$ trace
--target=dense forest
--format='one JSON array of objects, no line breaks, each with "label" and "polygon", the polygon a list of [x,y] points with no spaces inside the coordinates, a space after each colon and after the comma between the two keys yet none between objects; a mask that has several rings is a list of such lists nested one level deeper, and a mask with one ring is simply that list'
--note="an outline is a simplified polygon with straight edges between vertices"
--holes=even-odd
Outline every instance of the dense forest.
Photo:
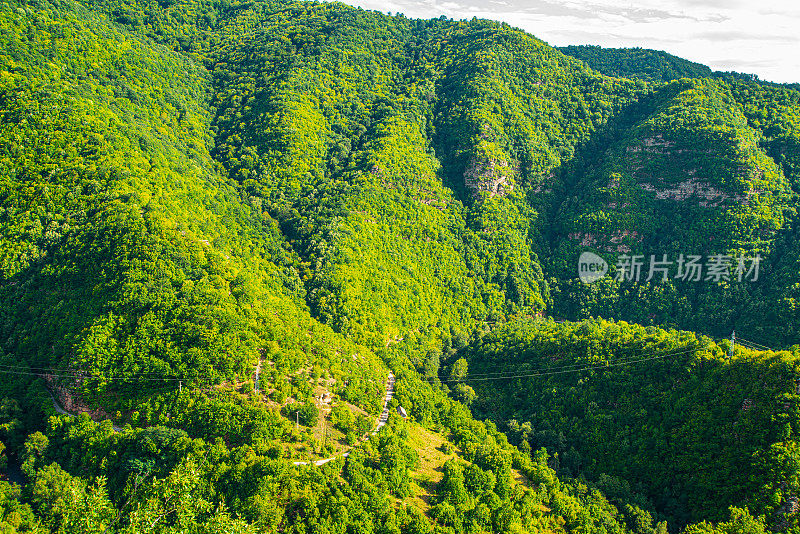
[{"label": "dense forest", "polygon": [[607,48],[594,45],[571,45],[557,48],[566,55],[579,59],[595,70],[609,76],[639,79],[654,84],[659,84],[683,78],[718,78],[733,80],[755,81],[764,86],[791,88],[797,90],[800,86],[800,82],[782,84],[760,80],[758,75],[735,71],[712,71],[708,66],[687,60],[659,50],[645,49],[640,47],[628,48]]},{"label": "dense forest", "polygon": [[662,51],[639,48],[604,48],[599,46],[585,45],[571,45],[558,48],[562,53],[581,60],[588,64],[591,68],[609,76],[638,79],[657,84],[684,78],[706,78],[713,77],[714,73],[707,66],[684,59]]},{"label": "dense forest", "polygon": [[[765,516],[787,528],[783,496],[796,494],[798,490],[782,470],[797,463],[798,347],[790,351],[753,351],[692,333],[597,320],[567,324],[528,320],[491,333],[458,356],[465,359],[472,378],[464,377],[477,394],[472,406],[476,416],[492,414],[503,418],[511,440],[529,451],[545,447],[554,458],[556,473],[565,477],[583,475],[596,482],[609,497],[649,501],[674,524],[727,517],[729,505],[747,506],[753,513]],[[494,380],[498,376],[516,375],[514,379]],[[564,372],[586,367],[585,373]]]},{"label": "dense forest", "polygon": [[[450,532],[747,533],[800,530],[797,390],[800,274],[796,202],[800,189],[800,90],[706,68],[662,53],[578,47],[557,50],[521,30],[488,20],[409,19],[331,3],[279,0],[11,0],[0,3],[0,368],[0,527],[3,532],[147,532],[446,533]],[[649,282],[624,275],[618,256],[642,257],[644,274],[655,257],[715,257],[729,269],[691,279],[674,260]],[[578,257],[590,251],[612,266],[610,275],[591,285],[578,280]],[[728,345],[733,329],[746,344]]]}]

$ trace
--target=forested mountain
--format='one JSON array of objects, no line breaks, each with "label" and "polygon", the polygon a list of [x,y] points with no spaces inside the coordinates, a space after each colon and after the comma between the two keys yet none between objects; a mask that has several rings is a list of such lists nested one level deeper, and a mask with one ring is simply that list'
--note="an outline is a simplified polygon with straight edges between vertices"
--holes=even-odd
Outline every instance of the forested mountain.
[{"label": "forested mountain", "polygon": [[639,48],[607,48],[590,45],[572,45],[558,48],[564,54],[582,60],[592,68],[606,75],[635,79],[639,79],[656,84],[684,78],[706,78],[713,77],[714,72],[707,66],[684,59],[662,51]]},{"label": "forested mountain", "polygon": [[[709,79],[698,66],[675,60],[643,77],[620,63],[609,77],[518,29],[492,21],[414,20],[331,3],[286,1],[13,1],[0,4],[0,367],[0,438],[8,475],[25,487],[0,484],[0,526],[10,532],[675,532],[754,532],[797,527],[796,351],[757,353],[739,350],[726,362],[725,347],[704,336],[740,335],[777,348],[795,345],[800,327],[795,203],[800,184],[800,92],[732,77]],[[618,254],[761,257],[760,279],[669,280],[578,281],[578,256],[590,250],[615,266]],[[694,333],[597,320],[560,324],[542,318],[548,314],[572,320],[601,316],[648,325],[671,325]],[[389,424],[373,433],[381,410]]]},{"label": "forested mountain", "polygon": [[595,70],[609,76],[642,80],[652,84],[660,84],[684,78],[718,78],[732,80],[755,81],[761,85],[790,88],[795,90],[800,89],[799,82],[783,84],[761,80],[755,74],[733,71],[712,71],[708,66],[690,61],[663,51],[637,47],[629,48],[609,48],[593,45],[570,45],[558,48],[563,54],[579,59]]},{"label": "forested mountain", "polygon": [[[683,525],[705,519],[719,520],[727,516],[729,505],[748,506],[752,513],[768,517],[776,527],[788,528],[784,495],[797,495],[798,488],[785,475],[797,459],[798,352],[751,351],[687,332],[596,320],[563,325],[540,321],[522,321],[488,335],[463,353],[473,379],[466,379],[478,396],[473,405],[475,416],[488,415],[505,419],[511,439],[530,451],[545,447],[553,455],[557,474],[564,476],[586,475],[594,479],[609,497],[633,501],[640,498],[651,502],[674,524]],[[591,369],[580,375],[564,371],[568,364]],[[496,376],[517,375],[514,379],[494,380]]]}]

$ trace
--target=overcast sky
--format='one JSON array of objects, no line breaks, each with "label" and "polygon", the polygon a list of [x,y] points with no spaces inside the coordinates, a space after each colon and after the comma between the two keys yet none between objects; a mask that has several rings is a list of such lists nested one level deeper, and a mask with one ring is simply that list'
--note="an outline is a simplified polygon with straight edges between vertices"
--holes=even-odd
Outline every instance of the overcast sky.
[{"label": "overcast sky", "polygon": [[428,18],[444,15],[456,19],[485,18],[504,21],[524,29],[554,46],[573,44],[593,44],[609,47],[640,47],[663,50],[687,59],[705,64],[716,70],[732,70],[757,74],[761,79],[778,82],[800,82],[800,2],[793,0],[591,0],[568,1],[548,0],[453,0],[428,2],[416,0],[343,0],[349,4],[394,14],[403,12],[407,17]]}]

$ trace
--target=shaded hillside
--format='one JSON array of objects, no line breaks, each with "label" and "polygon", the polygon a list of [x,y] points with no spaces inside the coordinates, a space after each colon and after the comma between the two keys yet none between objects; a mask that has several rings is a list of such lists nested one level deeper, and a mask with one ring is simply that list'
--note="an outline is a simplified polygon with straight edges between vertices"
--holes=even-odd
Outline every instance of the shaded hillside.
[{"label": "shaded hillside", "polygon": [[[560,221],[552,235],[552,267],[544,269],[562,281],[554,285],[555,314],[570,317],[602,316],[623,318],[645,324],[670,324],[727,337],[733,329],[769,345],[788,345],[795,342],[795,321],[773,320],[773,309],[792,305],[789,280],[797,274],[784,266],[793,256],[789,249],[796,215],[796,161],[798,93],[790,89],[766,87],[754,82],[690,81],[684,80],[661,86],[633,113],[622,115],[601,141],[587,147],[585,160],[565,174],[566,187],[579,192],[566,198],[560,209]],[[578,256],[583,249],[599,252],[614,266],[622,254],[644,256],[639,282],[605,280],[589,287],[573,279]],[[704,271],[698,276],[679,278],[679,255],[701,255]],[[708,260],[718,254],[727,255],[730,266],[725,278],[709,279]],[[666,282],[660,272],[647,284],[651,254],[670,263]],[[748,271],[756,255],[761,258],[758,279],[736,275],[740,257]]]},{"label": "shaded hillside", "polygon": [[705,65],[693,62],[659,50],[643,49],[639,47],[627,48],[609,48],[593,45],[571,45],[556,48],[566,55],[581,60],[593,69],[608,76],[634,79],[657,85],[684,78],[711,78],[722,79],[728,82],[753,82],[766,87],[800,90],[800,83],[777,83],[759,79],[758,75],[733,71],[713,71]]},{"label": "shaded hillside", "polygon": [[728,515],[728,506],[748,506],[754,514],[764,514],[769,523],[787,528],[785,521],[795,524],[796,516],[783,516],[800,489],[796,483],[798,373],[796,352],[755,352],[737,347],[730,360],[727,347],[687,332],[669,331],[598,320],[560,325],[544,321],[527,321],[495,331],[461,353],[470,368],[464,380],[478,394],[473,404],[476,415],[490,416],[507,429],[512,441],[534,450],[546,446],[560,475],[586,475],[599,484],[611,498],[633,499],[632,494],[640,491],[674,527],[703,519],[718,520]]},{"label": "shaded hillside", "polygon": [[715,74],[707,66],[684,59],[662,51],[639,48],[607,48],[590,45],[571,45],[557,48],[564,54],[579,59],[595,70],[609,76],[639,79],[651,83],[662,83],[684,78],[710,78]]}]

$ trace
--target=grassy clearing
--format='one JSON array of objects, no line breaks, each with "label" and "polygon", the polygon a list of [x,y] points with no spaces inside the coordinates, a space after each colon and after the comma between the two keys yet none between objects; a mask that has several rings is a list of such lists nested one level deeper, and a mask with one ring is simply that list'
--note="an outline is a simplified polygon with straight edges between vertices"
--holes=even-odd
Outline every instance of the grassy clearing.
[{"label": "grassy clearing", "polygon": [[410,423],[409,428],[409,435],[408,444],[416,450],[419,456],[419,467],[411,474],[412,490],[415,496],[405,499],[410,503],[414,504],[424,511],[429,511],[431,499],[435,492],[435,488],[443,476],[443,466],[446,461],[456,456],[455,447],[450,445],[452,452],[444,453],[444,444],[448,443],[445,436],[425,429],[416,423]]}]

